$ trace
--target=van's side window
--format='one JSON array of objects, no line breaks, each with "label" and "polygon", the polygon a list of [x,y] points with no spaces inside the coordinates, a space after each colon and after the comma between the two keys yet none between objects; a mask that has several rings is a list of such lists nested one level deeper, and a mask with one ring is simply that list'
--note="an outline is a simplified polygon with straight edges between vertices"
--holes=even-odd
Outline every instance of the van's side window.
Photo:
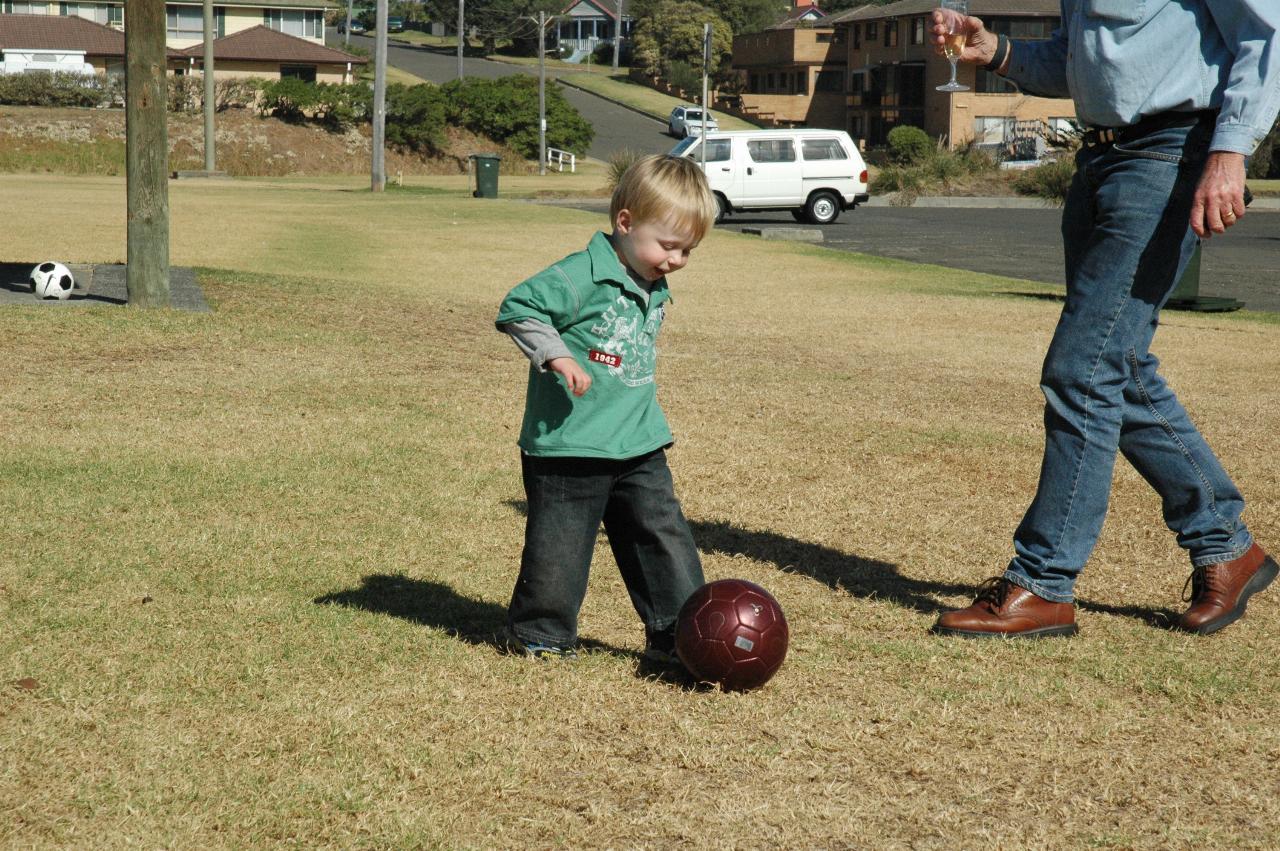
[{"label": "van's side window", "polygon": [[796,158],[794,146],[792,140],[753,140],[748,142],[748,152],[751,159],[757,163],[794,162]]},{"label": "van's side window", "polygon": [[[731,140],[727,139],[709,140],[707,150],[706,162],[721,162],[730,160]],[[699,158],[700,154],[696,151],[691,156],[695,159]]]},{"label": "van's side window", "polygon": [[819,160],[841,160],[848,159],[847,153],[835,138],[829,139],[802,139],[802,151],[803,157],[806,161]]}]

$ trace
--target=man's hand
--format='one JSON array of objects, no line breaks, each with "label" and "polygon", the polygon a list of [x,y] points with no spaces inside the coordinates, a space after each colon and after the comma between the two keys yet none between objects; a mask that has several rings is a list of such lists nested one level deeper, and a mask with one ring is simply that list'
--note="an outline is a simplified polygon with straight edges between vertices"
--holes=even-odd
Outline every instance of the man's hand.
[{"label": "man's hand", "polygon": [[570,391],[576,396],[581,396],[585,394],[591,385],[591,378],[572,357],[558,357],[547,362],[546,367],[563,377]]},{"label": "man's hand", "polygon": [[935,9],[932,15],[932,40],[937,54],[942,55],[947,35],[954,31],[966,34],[966,45],[958,60],[974,64],[985,65],[993,59],[998,42],[997,36],[986,30],[981,19],[969,16],[961,18],[958,14],[949,10]]},{"label": "man's hand", "polygon": [[1190,220],[1191,229],[1201,238],[1208,239],[1213,234],[1221,234],[1245,215],[1244,193],[1246,172],[1244,155],[1232,152],[1214,151],[1207,158],[1193,201]]}]

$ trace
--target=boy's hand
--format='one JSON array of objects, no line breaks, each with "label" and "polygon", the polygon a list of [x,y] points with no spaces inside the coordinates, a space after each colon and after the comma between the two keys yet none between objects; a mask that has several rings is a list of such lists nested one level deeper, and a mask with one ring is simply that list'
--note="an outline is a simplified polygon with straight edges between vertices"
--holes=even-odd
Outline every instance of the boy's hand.
[{"label": "boy's hand", "polygon": [[570,391],[576,396],[581,396],[586,393],[591,385],[591,378],[572,357],[560,357],[549,360],[546,365],[549,369],[563,377]]}]

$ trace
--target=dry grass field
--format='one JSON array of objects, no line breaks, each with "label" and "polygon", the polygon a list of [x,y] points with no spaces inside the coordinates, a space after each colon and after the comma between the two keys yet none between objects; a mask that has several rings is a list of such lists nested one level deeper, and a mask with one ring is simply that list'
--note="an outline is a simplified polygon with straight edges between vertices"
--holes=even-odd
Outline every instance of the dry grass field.
[{"label": "dry grass field", "polygon": [[[1034,489],[1041,447],[1038,369],[1059,305],[1037,284],[713,233],[677,277],[661,348],[660,395],[679,440],[669,457],[710,578],[743,577],[770,588],[789,614],[793,644],[783,670],[759,693],[725,694],[637,676],[642,636],[602,537],[581,627],[591,651],[570,665],[505,657],[494,644],[517,568],[523,519],[516,447],[526,363],[491,326],[499,299],[513,283],[584,244],[601,217],[518,202],[474,200],[448,181],[373,198],[352,181],[173,184],[173,263],[197,266],[212,313],[145,312],[109,307],[0,307],[0,625],[0,846],[18,848],[1025,848],[1274,849],[1280,842],[1280,591],[1256,597],[1244,622],[1206,640],[1165,629],[1189,570],[1143,481],[1121,464],[1102,540],[1080,585],[1079,637],[1037,643],[942,640],[926,630],[1009,558],[1011,533]],[[1246,517],[1263,544],[1280,550],[1280,326],[1261,317],[1168,315],[1156,343],[1170,378],[1252,502]],[[1,261],[119,261],[126,250],[122,180],[0,176]]]}]

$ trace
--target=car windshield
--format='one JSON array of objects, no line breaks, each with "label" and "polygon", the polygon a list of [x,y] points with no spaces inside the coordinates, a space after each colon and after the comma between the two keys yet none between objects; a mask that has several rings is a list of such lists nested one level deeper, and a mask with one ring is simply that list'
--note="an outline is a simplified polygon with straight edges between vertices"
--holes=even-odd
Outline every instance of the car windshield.
[{"label": "car windshield", "polygon": [[702,112],[695,110],[688,110],[685,116],[687,120],[694,121],[702,121]]}]

